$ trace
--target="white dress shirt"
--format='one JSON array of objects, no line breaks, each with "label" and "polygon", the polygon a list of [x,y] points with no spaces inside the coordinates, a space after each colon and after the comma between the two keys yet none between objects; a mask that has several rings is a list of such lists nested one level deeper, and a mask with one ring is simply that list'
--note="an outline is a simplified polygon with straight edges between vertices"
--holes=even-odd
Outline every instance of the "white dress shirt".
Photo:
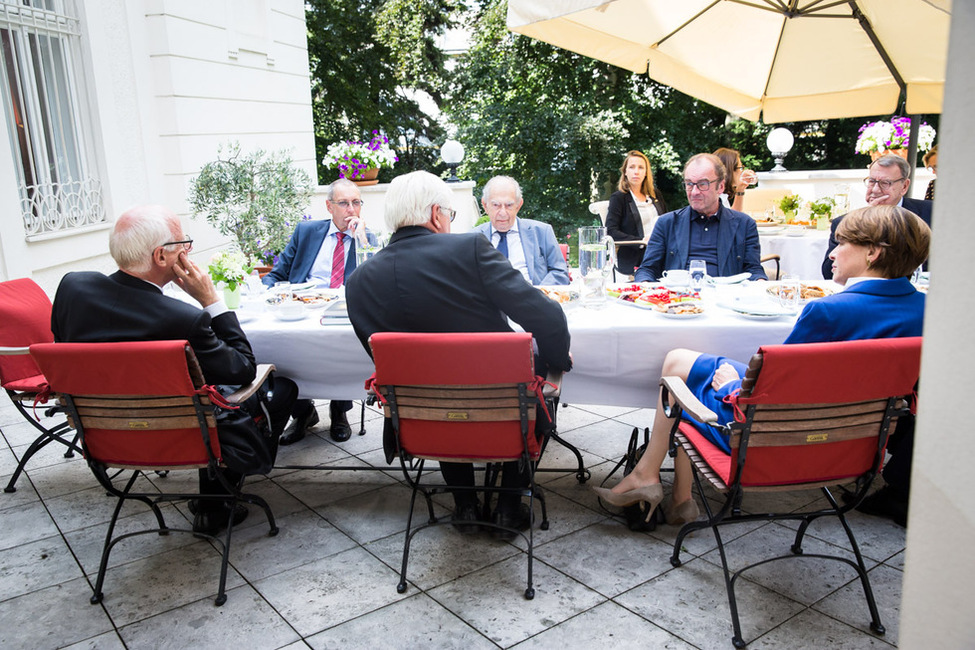
[{"label": "white dress shirt", "polygon": [[[528,269],[523,247],[520,240],[519,229],[519,222],[516,218],[514,223],[507,233],[507,237],[508,258],[511,265],[523,275],[527,281],[531,284],[531,279],[529,275]],[[491,241],[495,248],[500,244],[501,237],[492,225],[491,230],[492,235]]]}]

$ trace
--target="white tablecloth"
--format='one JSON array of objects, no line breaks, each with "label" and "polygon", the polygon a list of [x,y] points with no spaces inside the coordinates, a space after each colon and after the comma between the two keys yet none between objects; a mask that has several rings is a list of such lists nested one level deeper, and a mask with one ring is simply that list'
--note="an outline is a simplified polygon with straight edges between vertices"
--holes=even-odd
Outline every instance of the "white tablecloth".
[{"label": "white tablecloth", "polygon": [[[742,285],[704,290],[706,313],[696,318],[684,320],[672,319],[652,311],[610,301],[601,310],[572,306],[566,311],[572,338],[573,371],[564,376],[562,398],[567,402],[643,407],[652,407],[656,404],[658,382],[664,357],[671,348],[681,347],[726,356],[746,362],[760,345],[781,343],[792,329],[794,316],[762,321],[749,320],[719,305],[743,294],[765,295],[768,283],[746,283]],[[360,399],[364,397],[364,381],[373,371],[372,363],[355,336],[350,323],[344,319],[321,326],[317,311],[309,311],[309,317],[296,322],[282,322],[269,313],[253,313],[244,309],[242,323],[259,362],[273,362],[281,373],[297,381],[303,397],[326,399]]]},{"label": "white tablecloth", "polygon": [[763,256],[769,254],[780,254],[781,273],[795,274],[802,280],[823,280],[821,267],[828,247],[829,231],[808,230],[801,236],[797,237],[786,235],[785,230],[773,235],[760,235],[761,252]]}]

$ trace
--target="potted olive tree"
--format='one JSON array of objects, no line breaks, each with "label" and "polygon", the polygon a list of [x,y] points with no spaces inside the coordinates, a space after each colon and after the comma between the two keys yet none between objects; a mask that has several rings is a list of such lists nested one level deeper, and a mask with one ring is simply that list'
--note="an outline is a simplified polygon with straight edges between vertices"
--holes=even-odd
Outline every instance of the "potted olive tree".
[{"label": "potted olive tree", "polygon": [[312,180],[306,172],[295,165],[287,151],[269,152],[259,150],[243,155],[237,142],[220,146],[217,160],[207,163],[190,185],[189,201],[194,217],[201,215],[222,234],[233,239],[236,247],[253,267],[272,266],[276,256],[284,249],[296,224],[302,219],[313,193]]}]

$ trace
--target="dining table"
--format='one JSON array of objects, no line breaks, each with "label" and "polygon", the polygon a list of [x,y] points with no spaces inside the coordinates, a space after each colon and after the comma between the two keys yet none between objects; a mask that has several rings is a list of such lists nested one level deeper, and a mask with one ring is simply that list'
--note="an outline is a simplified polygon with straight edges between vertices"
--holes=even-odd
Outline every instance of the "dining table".
[{"label": "dining table", "polygon": [[805,228],[801,226],[779,226],[770,228],[759,228],[761,255],[778,254],[780,257],[780,273],[794,275],[799,278],[822,281],[822,265],[828,246],[830,231]]},{"label": "dining table", "polygon": [[[693,317],[674,317],[612,297],[592,306],[573,300],[563,304],[571,337],[572,370],[563,377],[562,400],[566,402],[634,407],[655,407],[657,399],[657,388],[665,355],[673,348],[685,348],[726,356],[745,362],[763,345],[783,343],[799,314],[785,312],[768,290],[777,283],[761,281],[703,287],[700,293],[702,313]],[[259,363],[274,363],[278,372],[297,381],[303,398],[360,400],[366,396],[364,385],[374,368],[344,312],[313,307],[284,316],[258,297],[244,301],[237,313]],[[754,311],[753,304],[779,314],[746,315],[734,310],[744,304],[747,311]],[[834,283],[819,281],[820,285],[838,288]]]}]

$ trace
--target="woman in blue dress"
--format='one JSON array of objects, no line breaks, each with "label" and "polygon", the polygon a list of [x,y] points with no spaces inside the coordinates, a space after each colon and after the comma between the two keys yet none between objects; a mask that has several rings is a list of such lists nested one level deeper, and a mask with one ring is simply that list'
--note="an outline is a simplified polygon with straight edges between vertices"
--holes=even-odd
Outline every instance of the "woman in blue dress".
[{"label": "woman in blue dress", "polygon": [[[930,240],[930,228],[912,212],[897,206],[874,206],[852,211],[840,223],[835,234],[839,244],[830,254],[835,281],[845,286],[844,291],[807,303],[785,344],[918,336],[922,334],[924,295],[915,289],[907,278],[927,259]],[[718,415],[719,421],[730,422],[735,420],[731,406],[723,402],[723,398],[739,388],[747,366],[737,361],[684,349],[675,349],[668,353],[663,364],[662,376],[680,376],[702,403]],[[650,504],[648,515],[663,499],[660,468],[668,449],[672,420],[665,416],[658,399],[650,442],[646,452],[630,474],[611,489],[594,487],[599,497],[613,505],[623,507],[641,502]],[[691,493],[692,474],[689,459],[681,448],[675,461],[675,473],[672,498],[663,510],[668,524],[681,524],[696,519],[700,513]],[[731,454],[727,436],[713,427],[699,423],[693,424],[716,445]]]}]

